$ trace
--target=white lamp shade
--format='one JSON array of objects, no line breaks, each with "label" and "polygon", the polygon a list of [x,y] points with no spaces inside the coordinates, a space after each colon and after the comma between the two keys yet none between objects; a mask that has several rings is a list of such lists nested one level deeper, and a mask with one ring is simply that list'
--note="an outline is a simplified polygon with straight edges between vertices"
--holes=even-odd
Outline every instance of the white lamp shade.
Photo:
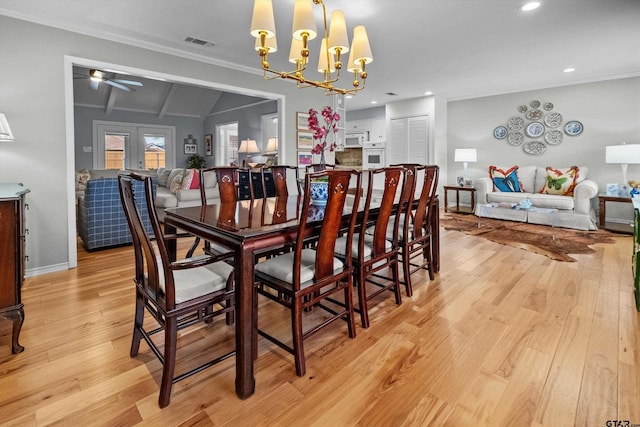
[{"label": "white lamp shade", "polygon": [[341,54],[349,52],[349,43],[345,18],[342,10],[336,10],[332,12],[330,20],[329,39],[329,52],[335,54],[337,48],[341,48]]},{"label": "white lamp shade", "polygon": [[304,59],[302,56],[301,52],[303,48],[303,44],[302,40],[299,40],[295,38],[292,38],[291,46],[289,56],[289,62],[294,63],[295,65],[296,61],[301,61]]},{"label": "white lamp shade", "polygon": [[[265,47],[269,53],[272,53],[277,51],[277,40],[276,36],[271,38],[267,38],[265,41]],[[257,51],[262,47],[260,38],[256,38],[255,41],[255,50]]]},{"label": "white lamp shade", "polygon": [[0,141],[5,142],[10,142],[14,141],[14,137],[10,128],[8,122],[4,113],[0,113]]},{"label": "white lamp shade", "polygon": [[[350,62],[349,66],[351,67],[354,63],[360,64],[360,60],[364,60],[365,64],[367,64],[373,61],[373,58],[368,38],[365,27],[361,25],[354,27],[354,33],[352,46],[351,48]],[[353,58],[353,63],[351,60]]]},{"label": "white lamp shade", "polygon": [[239,153],[256,153],[260,151],[255,140],[242,140],[240,146],[238,150]]},{"label": "white lamp shade", "polygon": [[477,162],[477,149],[455,149],[454,161],[459,162]]},{"label": "white lamp shade", "polygon": [[312,9],[312,0],[295,0],[292,34],[294,38],[301,40],[303,39],[303,33],[308,33],[308,40],[312,40],[316,37],[317,33],[315,21]]},{"label": "white lamp shade", "polygon": [[605,159],[606,163],[623,164],[640,164],[640,144],[621,144],[623,145],[606,146],[606,152]]},{"label": "white lamp shade", "polygon": [[[319,52],[318,67],[318,72],[322,73],[329,72],[335,72],[335,63],[334,54],[327,51],[327,39],[324,37],[321,43],[321,47]],[[327,66],[327,55],[329,58],[329,66]]]},{"label": "white lamp shade", "polygon": [[275,24],[273,10],[272,0],[254,0],[254,6],[251,27],[251,34],[253,37],[260,38],[260,32],[265,32],[267,39],[275,37]]},{"label": "white lamp shade", "polygon": [[278,149],[278,138],[273,137],[275,138],[269,138],[267,144],[266,148],[264,152],[265,154],[268,153],[276,153]]}]

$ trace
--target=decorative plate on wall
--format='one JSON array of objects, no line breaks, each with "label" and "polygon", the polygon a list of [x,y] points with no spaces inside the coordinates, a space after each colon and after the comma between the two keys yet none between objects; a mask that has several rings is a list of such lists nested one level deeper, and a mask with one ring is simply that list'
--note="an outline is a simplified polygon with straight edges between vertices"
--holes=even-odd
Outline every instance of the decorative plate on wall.
[{"label": "decorative plate on wall", "polygon": [[570,136],[575,136],[580,134],[583,130],[583,126],[581,122],[577,121],[570,121],[566,123],[565,128],[565,133]]},{"label": "decorative plate on wall", "polygon": [[507,128],[504,126],[499,126],[494,129],[494,137],[500,140],[505,138],[507,136],[508,132]]},{"label": "decorative plate on wall", "polygon": [[530,103],[531,108],[535,108],[534,109],[539,107],[540,105],[540,101],[536,100],[534,100],[530,102]]},{"label": "decorative plate on wall", "polygon": [[509,144],[516,146],[517,146],[521,145],[524,141],[524,134],[521,132],[513,132],[508,135],[508,140]]},{"label": "decorative plate on wall", "polygon": [[546,146],[543,142],[539,141],[527,141],[523,146],[523,150],[528,154],[535,155],[539,155],[543,154],[546,150]]},{"label": "decorative plate on wall", "polygon": [[518,112],[522,113],[526,113],[528,109],[529,108],[525,105],[520,105],[518,108]]},{"label": "decorative plate on wall", "polygon": [[549,127],[554,128],[560,126],[562,123],[562,115],[559,113],[556,112],[552,113],[548,113],[544,118],[544,123]]},{"label": "decorative plate on wall", "polygon": [[526,135],[532,138],[536,138],[542,136],[544,133],[545,129],[543,124],[539,122],[532,122],[527,126],[525,131]]},{"label": "decorative plate on wall", "polygon": [[541,110],[537,109],[532,109],[526,113],[526,118],[530,120],[537,120],[543,117],[543,113]]},{"label": "decorative plate on wall", "polygon": [[563,136],[561,131],[559,130],[550,130],[545,133],[545,134],[544,138],[547,143],[553,145],[557,145],[561,143],[562,141]]},{"label": "decorative plate on wall", "polygon": [[515,117],[510,118],[507,124],[507,126],[510,130],[514,131],[518,131],[523,129],[524,125],[524,120],[523,118],[518,116],[513,116]]},{"label": "decorative plate on wall", "polygon": [[544,104],[543,108],[547,111],[548,111],[552,110],[554,106],[551,102],[548,102]]}]

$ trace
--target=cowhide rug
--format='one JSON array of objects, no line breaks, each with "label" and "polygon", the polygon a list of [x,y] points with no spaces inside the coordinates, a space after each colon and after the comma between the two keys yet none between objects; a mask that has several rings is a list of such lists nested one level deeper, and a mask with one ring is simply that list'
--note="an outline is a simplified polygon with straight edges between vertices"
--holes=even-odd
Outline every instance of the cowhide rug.
[{"label": "cowhide rug", "polygon": [[585,231],[539,225],[486,218],[481,218],[474,215],[451,214],[440,218],[440,225],[448,230],[458,230],[470,235],[480,236],[492,241],[506,245],[531,251],[548,257],[555,260],[573,262],[577,261],[568,254],[586,254],[596,252],[589,246],[596,243],[614,243],[613,234],[607,230]]}]

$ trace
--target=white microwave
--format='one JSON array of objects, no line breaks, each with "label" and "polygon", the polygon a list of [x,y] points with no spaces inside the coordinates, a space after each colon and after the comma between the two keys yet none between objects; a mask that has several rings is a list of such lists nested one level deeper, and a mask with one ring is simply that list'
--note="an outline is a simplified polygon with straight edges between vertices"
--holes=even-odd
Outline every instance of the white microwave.
[{"label": "white microwave", "polygon": [[345,147],[349,148],[358,147],[362,147],[365,142],[368,142],[369,138],[369,133],[365,131],[366,132],[348,133],[346,134],[345,143]]}]

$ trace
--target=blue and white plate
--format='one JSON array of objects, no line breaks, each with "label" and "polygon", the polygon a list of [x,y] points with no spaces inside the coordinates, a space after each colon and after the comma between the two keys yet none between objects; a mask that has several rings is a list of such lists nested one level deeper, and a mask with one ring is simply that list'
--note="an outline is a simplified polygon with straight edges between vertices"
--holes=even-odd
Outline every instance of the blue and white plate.
[{"label": "blue and white plate", "polygon": [[542,123],[538,122],[531,122],[531,123],[527,125],[525,132],[529,137],[534,138],[540,137],[544,133],[545,129],[544,125]]},{"label": "blue and white plate", "polygon": [[575,136],[580,134],[583,130],[583,126],[581,122],[577,121],[571,121],[567,122],[564,129],[565,129],[565,133],[570,136]]},{"label": "blue and white plate", "polygon": [[505,138],[507,136],[508,132],[507,128],[504,126],[499,126],[494,129],[494,136],[495,138],[500,140]]}]

